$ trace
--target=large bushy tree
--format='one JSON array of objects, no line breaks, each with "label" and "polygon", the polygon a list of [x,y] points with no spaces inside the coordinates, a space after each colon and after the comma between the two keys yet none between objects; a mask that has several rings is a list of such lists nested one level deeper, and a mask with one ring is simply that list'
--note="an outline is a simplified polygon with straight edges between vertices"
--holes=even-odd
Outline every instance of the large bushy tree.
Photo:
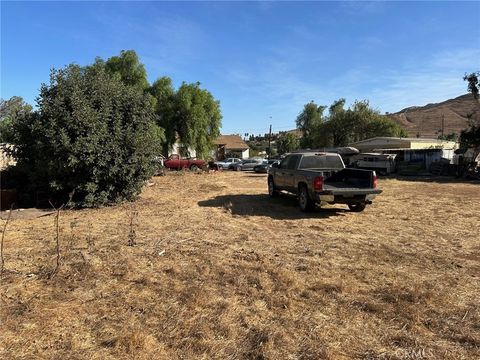
[{"label": "large bushy tree", "polygon": [[166,156],[178,139],[184,147],[194,149],[199,157],[206,157],[213,146],[213,142],[218,136],[221,123],[221,115],[219,102],[213,98],[212,94],[205,89],[201,89],[199,83],[189,84],[182,84],[179,89],[175,90],[169,77],[164,76],[157,79],[151,86],[148,82],[145,67],[134,50],[123,50],[118,56],[114,56],[104,61],[98,58],[96,64],[105,66],[107,72],[127,85],[136,87],[145,91],[152,107],[157,116],[157,125],[165,130],[165,140],[162,147],[162,153]]},{"label": "large bushy tree", "polygon": [[135,198],[140,191],[143,184],[155,171],[151,160],[159,151],[161,140],[161,131],[156,124],[156,116],[153,111],[148,96],[136,86],[127,86],[117,77],[110,75],[102,62],[97,61],[93,66],[83,67],[73,65],[51,72],[50,83],[42,85],[38,99],[38,110],[22,117],[14,124],[16,148],[14,154],[18,161],[18,165],[27,175],[35,190],[45,191],[54,198],[65,199],[68,194],[74,192],[73,201],[79,206],[97,206]]},{"label": "large bushy tree", "polygon": [[[337,146],[346,146],[351,143],[373,137],[380,136],[386,136],[405,137],[408,135],[406,131],[386,116],[382,115],[376,110],[370,107],[368,101],[357,101],[349,108],[345,110],[345,99],[342,98],[334,102],[329,108],[329,113],[327,117],[322,117],[321,120],[311,121],[307,129],[303,129],[304,137],[302,140],[302,146],[306,146],[314,148]],[[297,126],[300,128],[299,118],[306,113],[307,106],[311,106],[315,103],[310,103],[305,106],[304,110],[297,119]],[[322,111],[327,107],[314,105]],[[318,119],[318,116],[310,118]]]}]

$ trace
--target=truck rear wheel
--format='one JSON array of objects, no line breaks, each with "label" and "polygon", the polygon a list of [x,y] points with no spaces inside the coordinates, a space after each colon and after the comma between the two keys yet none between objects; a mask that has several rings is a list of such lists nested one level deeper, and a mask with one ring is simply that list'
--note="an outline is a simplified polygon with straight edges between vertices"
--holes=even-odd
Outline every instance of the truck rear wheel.
[{"label": "truck rear wheel", "polygon": [[274,197],[278,196],[278,192],[275,188],[274,182],[272,177],[269,177],[268,180],[268,192],[270,197]]},{"label": "truck rear wheel", "polygon": [[353,212],[362,212],[366,207],[366,203],[364,202],[358,202],[360,203],[348,204],[349,209]]},{"label": "truck rear wheel", "polygon": [[314,203],[311,199],[309,195],[307,187],[304,185],[300,185],[299,188],[299,193],[298,197],[299,205],[301,211],[306,212],[312,211],[314,208]]}]

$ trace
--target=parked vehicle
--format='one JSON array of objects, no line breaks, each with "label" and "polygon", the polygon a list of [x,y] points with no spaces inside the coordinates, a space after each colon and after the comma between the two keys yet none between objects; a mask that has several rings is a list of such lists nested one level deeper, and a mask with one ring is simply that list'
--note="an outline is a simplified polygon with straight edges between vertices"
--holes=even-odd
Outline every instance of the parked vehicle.
[{"label": "parked vehicle", "polygon": [[184,169],[197,170],[205,166],[205,161],[203,160],[191,159],[182,159],[179,155],[175,154],[171,154],[170,157],[163,162],[165,167],[170,169],[179,170]]},{"label": "parked vehicle", "polygon": [[386,175],[390,174],[395,171],[396,167],[395,159],[397,154],[364,153],[354,155],[350,158],[350,162],[353,167],[363,169],[376,170],[381,175]]},{"label": "parked vehicle", "polygon": [[257,165],[258,165],[262,164],[263,160],[264,159],[245,159],[247,160],[243,160],[241,163],[237,163],[232,166],[233,170],[238,171],[254,170],[252,169]]},{"label": "parked vehicle", "polygon": [[279,160],[264,160],[262,164],[256,165],[254,166],[253,170],[257,173],[267,173],[269,168],[270,168],[273,163],[279,163]]},{"label": "parked vehicle", "polygon": [[218,161],[214,163],[218,166],[218,167],[223,169],[227,169],[237,163],[240,163],[242,160],[238,158],[228,158],[223,161]]},{"label": "parked vehicle", "polygon": [[326,203],[331,204],[340,203],[347,204],[351,211],[359,212],[364,210],[367,204],[371,204],[373,199],[382,192],[377,186],[377,177],[375,171],[350,168],[346,168],[340,155],[335,153],[325,153],[306,152],[302,153],[293,153],[285,157],[280,164],[273,164],[269,170],[268,181],[268,190],[271,197],[278,195],[279,191],[286,191],[297,195],[301,211],[308,211],[313,209],[316,203]]}]

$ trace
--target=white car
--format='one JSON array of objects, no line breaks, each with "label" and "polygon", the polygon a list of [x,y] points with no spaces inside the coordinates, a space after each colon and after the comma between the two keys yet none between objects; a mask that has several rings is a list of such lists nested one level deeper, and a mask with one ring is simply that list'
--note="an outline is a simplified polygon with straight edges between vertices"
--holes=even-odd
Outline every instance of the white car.
[{"label": "white car", "polygon": [[220,168],[227,169],[237,163],[240,163],[242,160],[238,158],[228,158],[223,161],[218,161],[214,163]]},{"label": "white car", "polygon": [[253,170],[256,165],[260,165],[263,163],[264,159],[246,159],[239,163],[233,165],[233,170],[238,171],[240,171]]}]

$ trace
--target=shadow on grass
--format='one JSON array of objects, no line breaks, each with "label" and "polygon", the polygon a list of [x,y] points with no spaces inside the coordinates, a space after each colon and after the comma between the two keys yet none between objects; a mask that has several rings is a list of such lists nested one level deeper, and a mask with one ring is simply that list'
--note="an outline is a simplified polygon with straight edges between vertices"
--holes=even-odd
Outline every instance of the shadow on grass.
[{"label": "shadow on grass", "polygon": [[222,195],[206,200],[197,202],[200,207],[209,207],[222,208],[230,212],[234,215],[247,216],[263,216],[270,217],[274,219],[291,219],[314,218],[325,218],[343,215],[348,212],[346,209],[336,208],[329,208],[321,209],[317,207],[314,211],[308,213],[304,213],[299,209],[297,200],[294,196],[283,194],[276,198],[271,198],[267,195],[261,194],[239,194],[235,195]]},{"label": "shadow on grass", "polygon": [[476,184],[480,184],[480,180],[476,179],[472,179],[458,178],[451,176],[414,176],[398,175],[393,176],[385,177],[379,177],[385,179],[395,179],[401,181],[417,182],[440,183],[455,183]]}]

